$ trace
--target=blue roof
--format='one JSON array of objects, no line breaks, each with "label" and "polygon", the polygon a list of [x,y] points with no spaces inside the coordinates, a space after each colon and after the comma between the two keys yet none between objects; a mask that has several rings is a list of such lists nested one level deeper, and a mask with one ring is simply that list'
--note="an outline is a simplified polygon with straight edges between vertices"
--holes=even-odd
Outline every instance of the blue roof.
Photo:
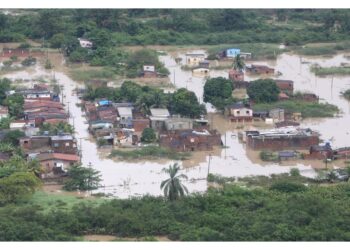
[{"label": "blue roof", "polygon": [[240,54],[240,49],[236,48],[229,48],[231,49],[227,49],[226,52],[226,56],[229,57],[233,57]]},{"label": "blue roof", "polygon": [[102,100],[97,103],[101,106],[108,105],[111,103],[109,100],[108,100]]}]

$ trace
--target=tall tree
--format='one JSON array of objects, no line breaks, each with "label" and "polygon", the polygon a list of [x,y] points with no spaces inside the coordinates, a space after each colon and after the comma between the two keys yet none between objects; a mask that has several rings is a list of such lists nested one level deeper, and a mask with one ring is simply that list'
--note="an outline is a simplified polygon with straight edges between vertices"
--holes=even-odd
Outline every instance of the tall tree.
[{"label": "tall tree", "polygon": [[180,168],[176,162],[175,164],[171,165],[170,165],[168,169],[163,169],[163,171],[169,174],[170,178],[166,179],[167,180],[162,181],[160,188],[163,189],[164,194],[170,201],[176,200],[188,193],[188,190],[181,182],[182,179],[187,179],[187,176],[183,174],[178,174]]},{"label": "tall tree", "polygon": [[80,165],[75,165],[70,168],[69,167],[68,173],[69,179],[65,184],[63,188],[66,190],[70,191],[79,190],[85,191],[97,189],[101,180],[100,176],[101,178],[100,172],[91,168],[87,168]]},{"label": "tall tree", "polygon": [[238,71],[242,71],[245,67],[245,64],[243,59],[239,54],[235,56],[233,63],[233,68]]}]

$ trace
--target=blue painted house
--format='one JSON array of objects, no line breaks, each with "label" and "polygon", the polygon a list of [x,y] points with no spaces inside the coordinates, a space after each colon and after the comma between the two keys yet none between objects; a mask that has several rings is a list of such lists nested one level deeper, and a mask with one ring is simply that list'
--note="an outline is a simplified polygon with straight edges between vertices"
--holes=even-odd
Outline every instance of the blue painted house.
[{"label": "blue painted house", "polygon": [[234,58],[235,56],[240,55],[240,49],[235,48],[232,48],[228,49],[225,51],[226,57],[230,58]]}]

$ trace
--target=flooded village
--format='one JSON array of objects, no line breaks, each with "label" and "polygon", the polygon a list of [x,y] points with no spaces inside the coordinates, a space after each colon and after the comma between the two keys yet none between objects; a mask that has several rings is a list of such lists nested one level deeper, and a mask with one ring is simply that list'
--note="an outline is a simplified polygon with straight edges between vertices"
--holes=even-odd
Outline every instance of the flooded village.
[{"label": "flooded village", "polygon": [[[339,54],[329,57],[302,57],[293,53],[281,53],[274,61],[254,60],[250,51],[242,51],[238,48],[230,48],[222,51],[209,60],[207,50],[191,50],[167,51],[161,47],[158,58],[169,72],[168,76],[157,69],[156,65],[141,65],[138,77],[147,81],[167,79],[170,83],[156,88],[167,94],[182,88],[193,92],[199,103],[204,105],[207,112],[199,116],[185,116],[163,107],[141,108],[136,102],[117,102],[106,96],[92,100],[83,98],[89,90],[96,90],[101,87],[113,89],[123,87],[124,80],[112,82],[90,79],[82,83],[72,80],[67,71],[63,55],[56,52],[52,54],[60,64],[48,70],[42,63],[45,54],[32,54],[27,50],[4,47],[0,57],[3,62],[14,56],[23,60],[27,58],[38,58],[36,64],[1,75],[16,83],[16,88],[5,95],[23,96],[23,115],[9,122],[9,130],[20,130],[25,134],[18,142],[28,160],[35,159],[39,161],[42,168],[41,178],[48,183],[57,182],[64,177],[70,166],[79,163],[99,171],[102,176],[101,188],[92,192],[107,194],[122,198],[147,194],[160,195],[159,185],[166,175],[161,170],[176,161],[188,178],[186,185],[191,192],[204,192],[208,186],[207,177],[208,173],[226,177],[241,177],[287,173],[293,168],[298,168],[303,176],[316,177],[319,169],[335,169],[345,167],[350,153],[350,103],[339,95],[350,87],[350,78],[345,76],[318,77],[311,70],[311,66],[316,63],[321,66],[336,66],[350,61],[345,55]],[[274,79],[279,90],[277,103],[292,101],[307,103],[327,103],[335,105],[339,110],[331,117],[303,117],[302,112],[291,112],[282,106],[272,107],[260,105],[249,99],[248,90],[257,79]],[[204,87],[207,80],[220,77],[228,79],[232,85],[234,101],[224,106],[223,110],[219,110],[210,103],[204,101]],[[136,156],[125,159],[122,152],[141,150],[147,147],[160,147],[185,157],[171,160],[150,155],[140,159]],[[233,68],[232,63],[238,54],[246,62],[242,69]],[[0,108],[1,117],[7,118],[10,106]],[[87,40],[79,40],[81,47],[91,46]],[[219,69],[224,64],[231,66]]]}]

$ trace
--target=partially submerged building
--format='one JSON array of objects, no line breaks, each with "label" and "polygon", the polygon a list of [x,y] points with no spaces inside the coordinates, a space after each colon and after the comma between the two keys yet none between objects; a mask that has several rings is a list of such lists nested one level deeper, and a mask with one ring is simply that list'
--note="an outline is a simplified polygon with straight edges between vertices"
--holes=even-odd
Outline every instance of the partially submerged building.
[{"label": "partially submerged building", "polygon": [[301,149],[309,149],[313,145],[319,145],[319,134],[315,132],[310,129],[305,129],[288,128],[284,129],[279,129],[268,131],[261,132],[259,131],[246,131],[246,143],[248,147],[254,150],[266,150]]},{"label": "partially submerged building", "polygon": [[252,121],[253,117],[253,111],[249,106],[239,102],[240,103],[235,103],[231,105],[225,107],[225,116],[233,122],[250,121]]},{"label": "partially submerged building", "polygon": [[218,146],[222,145],[221,134],[214,130],[176,130],[172,131],[169,131],[159,134],[159,142],[161,147],[166,147],[176,151],[184,152],[195,151],[201,151],[212,150],[214,146]]},{"label": "partially submerged building", "polygon": [[275,73],[273,68],[271,68],[265,65],[259,65],[253,64],[249,66],[246,66],[246,71],[253,74],[273,74]]}]

